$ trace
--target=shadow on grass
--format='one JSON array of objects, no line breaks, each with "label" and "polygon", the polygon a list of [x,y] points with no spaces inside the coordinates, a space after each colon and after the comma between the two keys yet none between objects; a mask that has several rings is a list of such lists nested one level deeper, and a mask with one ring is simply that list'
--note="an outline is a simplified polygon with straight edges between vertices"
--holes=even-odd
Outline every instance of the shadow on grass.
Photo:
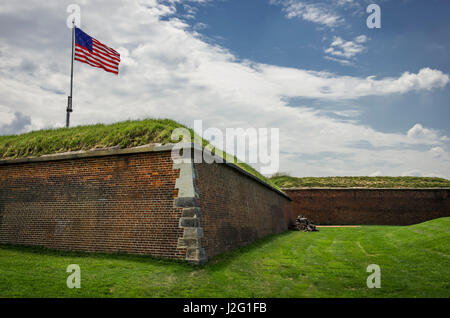
[{"label": "shadow on grass", "polygon": [[88,252],[84,251],[62,250],[44,247],[42,246],[20,245],[8,244],[0,244],[0,248],[8,250],[33,254],[40,255],[68,257],[78,257],[96,259],[109,259],[129,261],[144,263],[151,263],[154,265],[175,265],[190,268],[194,268],[197,267],[182,260],[160,258],[155,256],[144,254],[131,254],[120,252],[113,252],[109,253],[105,252]]},{"label": "shadow on grass", "polygon": [[208,263],[203,265],[204,268],[208,268],[221,269],[229,265],[236,259],[251,253],[254,251],[270,244],[274,241],[289,235],[294,232],[289,230],[278,234],[273,234],[265,237],[249,244],[236,249],[231,251],[224,252],[209,259]]},{"label": "shadow on grass", "polygon": [[62,250],[38,246],[7,244],[0,244],[1,249],[31,254],[42,255],[68,257],[78,257],[96,259],[109,259],[129,261],[165,266],[177,266],[189,270],[206,269],[210,268],[219,269],[226,267],[237,258],[244,256],[262,247],[271,243],[275,240],[288,235],[293,231],[285,231],[285,232],[271,235],[231,251],[224,252],[209,259],[206,264],[198,265],[188,263],[183,260],[162,258],[145,254],[130,254],[121,252],[109,253],[104,252],[100,253],[96,252],[91,252],[67,250]]}]

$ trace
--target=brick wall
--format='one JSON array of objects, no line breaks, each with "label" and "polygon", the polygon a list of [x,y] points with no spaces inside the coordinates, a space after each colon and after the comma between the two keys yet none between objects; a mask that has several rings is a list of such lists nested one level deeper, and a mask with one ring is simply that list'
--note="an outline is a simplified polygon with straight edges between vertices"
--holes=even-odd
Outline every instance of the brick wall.
[{"label": "brick wall", "polygon": [[10,160],[0,160],[0,243],[44,246],[50,248],[96,252],[121,252],[153,255],[159,257],[183,259],[195,263],[202,263],[218,253],[238,247],[270,234],[285,231],[293,218],[290,200],[286,195],[255,179],[233,165],[222,163],[207,164],[173,163],[171,156],[172,145],[139,147],[130,149],[111,149],[53,155],[45,157]]},{"label": "brick wall", "polygon": [[173,203],[177,192],[174,185],[180,170],[173,170],[170,152],[149,152],[142,153],[64,160],[0,165],[0,243],[38,245],[51,248],[103,252],[121,252],[145,254],[171,258],[185,258],[185,250],[177,248],[177,240],[182,234],[179,224],[181,209],[175,208]]},{"label": "brick wall", "polygon": [[294,222],[291,203],[290,199],[265,186],[227,164],[202,164],[195,164],[196,176],[196,185],[199,196],[198,202],[201,212],[200,222],[203,229],[203,237],[200,242],[205,251],[209,258],[218,254],[250,243],[265,236],[286,231],[289,225]]},{"label": "brick wall", "polygon": [[414,224],[437,218],[450,216],[450,189],[287,189],[283,190],[293,199],[294,215],[303,215],[311,219],[318,224],[361,224],[384,225],[407,225]]}]

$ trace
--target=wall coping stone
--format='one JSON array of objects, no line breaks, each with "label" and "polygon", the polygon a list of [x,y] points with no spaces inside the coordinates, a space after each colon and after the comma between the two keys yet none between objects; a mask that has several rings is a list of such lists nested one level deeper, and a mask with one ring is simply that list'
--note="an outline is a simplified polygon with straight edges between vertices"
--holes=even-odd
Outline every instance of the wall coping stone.
[{"label": "wall coping stone", "polygon": [[70,152],[58,153],[44,155],[37,157],[29,157],[13,159],[4,159],[0,160],[0,165],[9,165],[25,163],[41,162],[52,161],[67,160],[84,158],[97,157],[130,154],[152,152],[170,151],[173,147],[173,144],[167,144],[163,145],[159,144],[148,144],[141,146],[121,149],[117,147],[100,148],[88,150],[82,150]]}]

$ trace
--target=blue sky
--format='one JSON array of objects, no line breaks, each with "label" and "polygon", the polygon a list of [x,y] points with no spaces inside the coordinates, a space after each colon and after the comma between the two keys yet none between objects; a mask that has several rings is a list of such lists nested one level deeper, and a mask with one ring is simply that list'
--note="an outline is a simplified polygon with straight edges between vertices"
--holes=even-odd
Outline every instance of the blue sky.
[{"label": "blue sky", "polygon": [[[286,18],[286,14],[280,10],[280,5],[272,4],[268,1],[255,0],[231,1],[215,1],[205,5],[197,6],[196,23],[204,23],[205,27],[197,31],[212,41],[224,46],[230,50],[240,59],[249,59],[256,62],[312,70],[327,71],[344,75],[365,77],[374,75],[378,77],[395,76],[406,71],[417,72],[424,66],[450,73],[450,59],[447,54],[450,50],[450,2],[437,0],[421,1],[359,1],[357,5],[338,7],[335,1],[322,1],[325,6],[343,18],[345,22],[335,26],[329,27],[299,18]],[[410,92],[400,96],[378,97],[365,98],[336,107],[361,110],[359,120],[364,124],[370,125],[387,132],[399,132],[409,128],[419,121],[427,126],[442,130],[450,136],[450,126],[448,121],[450,117],[450,87],[432,92]],[[336,35],[348,40],[360,35],[365,35],[370,39],[364,44],[365,50],[356,56],[351,65],[343,65],[335,61],[326,59],[324,51],[329,45],[331,39]],[[379,3],[382,13],[382,29],[369,29],[366,25],[366,20],[369,15],[365,9],[369,3]],[[327,101],[322,103],[315,101],[319,108],[333,107],[333,102]],[[184,14],[183,5],[180,5],[180,15]]]},{"label": "blue sky", "polygon": [[[119,51],[122,58],[119,77],[110,76],[80,63],[75,65],[73,125],[108,122],[149,117],[169,117],[192,127],[195,120],[203,119],[204,127],[230,128],[273,127],[280,129],[280,170],[299,176],[356,175],[409,175],[450,177],[449,73],[450,2],[443,0],[386,0],[372,1],[338,0],[168,0],[23,1],[5,0],[0,5],[0,135],[63,126],[69,82],[70,31],[66,26],[68,4],[78,4],[81,9],[81,29]],[[381,7],[381,29],[368,29],[366,8],[372,2]]]}]

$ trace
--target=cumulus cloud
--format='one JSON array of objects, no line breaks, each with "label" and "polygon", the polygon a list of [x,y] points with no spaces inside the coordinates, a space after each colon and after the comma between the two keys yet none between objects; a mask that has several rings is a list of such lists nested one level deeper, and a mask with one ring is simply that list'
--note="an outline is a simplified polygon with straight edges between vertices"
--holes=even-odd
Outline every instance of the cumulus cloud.
[{"label": "cumulus cloud", "polygon": [[[223,130],[228,127],[280,127],[281,169],[291,171],[296,175],[367,175],[378,170],[387,175],[415,169],[423,171],[439,171],[444,176],[450,176],[450,165],[441,159],[437,160],[433,153],[415,147],[423,144],[446,149],[443,138],[437,130],[426,138],[417,138],[418,132],[384,133],[355,122],[345,122],[320,114],[307,104],[299,107],[289,107],[286,97],[297,97],[341,100],[356,99],[362,96],[402,93],[415,90],[429,90],[447,85],[449,76],[438,70],[423,68],[416,73],[407,72],[396,77],[383,78],[342,76],[337,74],[263,64],[238,60],[227,48],[204,41],[186,20],[176,14],[179,1],[146,1],[101,0],[82,3],[82,26],[85,31],[110,46],[119,50],[122,56],[119,77],[114,76],[80,63],[75,63],[74,78],[74,110],[70,121],[75,125],[150,117],[171,118],[192,127],[194,119],[202,119],[205,127],[216,127]],[[70,78],[70,30],[65,27],[67,1],[28,2],[26,10],[18,12],[10,9],[17,1],[3,1],[0,5],[0,25],[5,26],[6,21],[17,23],[13,34],[5,27],[0,28],[0,118],[9,118],[0,122],[1,127],[12,124],[15,112],[19,111],[30,120],[21,120],[24,130],[63,126],[65,119],[65,111]],[[374,149],[358,149],[348,146],[362,140]],[[27,66],[26,61],[31,61],[40,67]],[[18,21],[32,21],[29,25]],[[38,15],[42,18],[38,21],[34,18]]]},{"label": "cumulus cloud", "polygon": [[407,136],[410,138],[417,139],[425,139],[436,140],[437,138],[437,134],[434,130],[430,129],[424,128],[421,124],[417,123],[407,132]]},{"label": "cumulus cloud", "polygon": [[434,70],[429,68],[423,68],[417,74],[406,72],[397,78],[390,77],[377,79],[373,76],[365,78],[345,76],[339,76],[335,74],[326,72],[319,72],[269,65],[260,65],[254,66],[264,77],[268,81],[272,84],[279,94],[291,97],[299,96],[313,98],[352,99],[364,96],[384,95],[396,93],[404,93],[416,90],[429,90],[446,86],[449,80],[449,76],[438,70]]},{"label": "cumulus cloud", "polygon": [[445,74],[438,70],[434,70],[429,68],[423,68],[416,74],[412,74],[408,72],[403,73],[401,77],[396,80],[390,81],[392,85],[390,88],[392,90],[396,90],[401,93],[406,92],[410,90],[430,90],[434,88],[440,88],[444,87],[448,84],[449,80],[449,75]]}]

